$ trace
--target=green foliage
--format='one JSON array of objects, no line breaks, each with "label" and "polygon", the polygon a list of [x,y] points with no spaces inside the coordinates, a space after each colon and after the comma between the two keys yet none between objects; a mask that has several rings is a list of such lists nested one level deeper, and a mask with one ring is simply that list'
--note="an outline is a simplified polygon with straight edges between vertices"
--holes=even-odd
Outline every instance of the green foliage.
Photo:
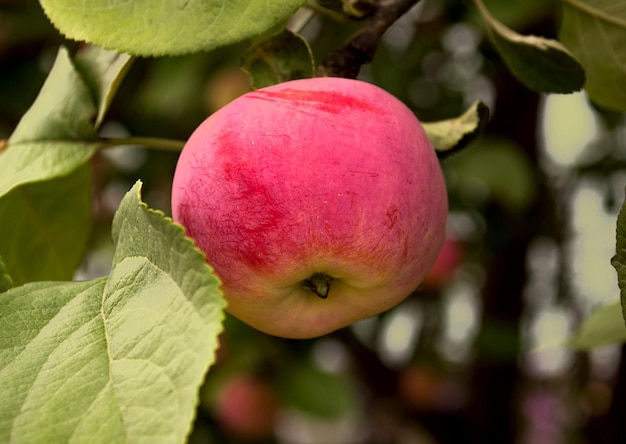
[{"label": "green foliage", "polygon": [[244,54],[242,60],[242,68],[250,75],[253,87],[257,89],[291,80],[313,77],[315,72],[315,64],[311,50],[306,40],[297,34],[285,29],[281,32],[254,44]]},{"label": "green foliage", "polygon": [[305,362],[293,367],[286,373],[281,381],[281,391],[288,404],[302,411],[324,418],[335,418],[353,411],[357,401],[354,389],[349,383],[340,376],[322,371]]},{"label": "green foliage", "polygon": [[626,328],[622,314],[622,310],[619,303],[615,303],[601,308],[593,313],[583,322],[573,339],[571,341],[571,345],[576,348],[587,349],[613,344],[626,342]]},{"label": "green foliage", "polygon": [[533,167],[523,154],[522,149],[507,140],[492,138],[483,140],[481,144],[460,153],[451,159],[448,166],[454,174],[455,179],[450,182],[449,187],[457,189],[459,193],[468,197],[478,196],[479,200],[484,198],[484,190],[488,192],[489,197],[507,209],[514,212],[524,210],[532,202],[536,195],[536,188]]},{"label": "green foliage", "polygon": [[92,218],[91,197],[91,169],[86,166],[82,166],[68,175],[45,181],[29,183],[14,189],[0,199],[0,230],[2,237],[0,244],[0,253],[6,262],[6,268],[12,278],[14,285],[21,285],[28,282],[46,280],[70,280],[81,260],[90,231]]},{"label": "green foliage", "polygon": [[23,184],[48,180],[66,175],[85,163],[102,145],[94,129],[91,119],[97,112],[89,90],[74,67],[67,51],[61,47],[52,69],[35,102],[21,120],[9,139],[8,147],[0,156],[0,196]]},{"label": "green foliage", "polygon": [[621,3],[610,0],[563,0],[563,14],[560,38],[563,42],[581,62],[586,70],[587,80],[585,87],[592,100],[604,107],[619,111],[626,111],[626,7]]},{"label": "green foliage", "polygon": [[133,58],[127,54],[120,54],[114,51],[107,51],[95,46],[88,46],[79,51],[74,61],[76,68],[80,73],[84,82],[91,91],[94,103],[97,105],[97,114],[94,125],[97,129],[100,126],[115,94],[123,79],[126,73],[132,64]]},{"label": "green foliage", "polygon": [[214,361],[218,335],[221,330],[223,301],[217,288],[218,282],[190,240],[183,237],[183,230],[161,214],[148,208],[139,198],[139,188],[137,184],[124,198],[114,220],[113,235],[116,250],[113,268],[109,277],[86,282],[33,283],[11,289],[0,295],[0,383],[5,390],[0,411],[0,442],[183,442],[189,432],[197,401],[197,392],[207,369]]},{"label": "green foliage", "polygon": [[140,56],[178,55],[212,49],[258,35],[287,19],[302,4],[303,0],[280,0],[265,2],[241,0],[233,1],[210,0],[192,1],[187,0],[165,1],[136,0],[131,2],[117,2],[113,4],[106,0],[40,0],[41,5],[52,22],[63,34],[72,39],[85,41],[118,51]]},{"label": "green foliage", "polygon": [[621,302],[624,320],[626,320],[626,200],[622,205],[622,206],[617,219],[616,238],[616,253],[612,260],[612,264],[617,271],[618,285],[621,291]]},{"label": "green foliage", "polygon": [[481,102],[475,102],[467,111],[457,118],[447,119],[442,121],[422,123],[427,136],[440,157],[447,155],[463,148],[480,136],[488,120],[489,115],[489,111],[486,105]]},{"label": "green foliage", "polygon": [[522,36],[505,26],[494,18],[485,7],[481,0],[475,0],[488,28],[489,37],[511,71],[517,78],[529,88],[537,91],[551,93],[570,93],[582,89],[585,82],[585,72],[582,67],[564,46],[557,41],[536,36]]},{"label": "green foliage", "polygon": [[116,90],[129,66],[130,57],[94,47],[87,47],[80,52],[74,65],[66,48],[60,48],[53,66],[36,100],[10,136],[7,147],[0,157],[0,227],[5,236],[0,246],[0,253],[5,259],[5,264],[16,285],[38,280],[70,280],[83,255],[92,222],[91,201],[91,174],[85,163],[104,145],[94,128],[101,123]]},{"label": "green foliage", "polygon": [[9,289],[13,286],[12,281],[12,280],[9,274],[8,274],[1,256],[0,257],[0,293],[1,293],[8,290]]},{"label": "green foliage", "polygon": [[510,27],[517,28],[518,27],[522,28],[537,21],[538,17],[543,17],[554,12],[554,2],[547,2],[544,0],[510,0],[503,2],[500,0],[481,0],[489,11],[503,23]]},{"label": "green foliage", "polygon": [[11,135],[6,149],[0,156],[0,227],[5,236],[0,246],[0,254],[5,258],[6,266],[16,285],[37,280],[66,280],[71,278],[83,255],[91,223],[91,173],[84,165],[103,144],[94,129],[93,117],[97,114],[101,120],[111,99],[107,99],[126,64],[109,64],[104,62],[87,69],[87,56],[100,61],[125,59],[96,48],[87,49],[83,55],[82,70],[89,73],[91,90],[73,64],[67,51],[61,47],[50,73],[37,98]]}]

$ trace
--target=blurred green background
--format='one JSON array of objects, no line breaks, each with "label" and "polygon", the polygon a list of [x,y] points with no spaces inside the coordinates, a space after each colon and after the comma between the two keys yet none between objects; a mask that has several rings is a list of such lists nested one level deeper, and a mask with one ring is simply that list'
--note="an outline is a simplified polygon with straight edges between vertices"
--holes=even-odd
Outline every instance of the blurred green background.
[{"label": "blurred green background", "polygon": [[[387,444],[481,442],[537,444],[626,442],[626,429],[619,424],[626,407],[626,374],[620,345],[598,348],[586,353],[564,346],[584,318],[599,307],[619,301],[618,281],[609,261],[615,250],[615,222],[626,184],[623,116],[601,111],[589,104],[584,94],[544,97],[526,89],[509,73],[485,37],[476,11],[470,2],[451,0],[423,0],[384,35],[374,62],[362,69],[361,78],[383,87],[404,101],[423,122],[458,116],[476,99],[487,103],[492,115],[483,138],[462,152],[442,161],[449,192],[450,212],[447,241],[438,262],[422,287],[401,305],[381,315],[319,339],[298,342],[266,336],[228,317],[216,366],[210,371],[202,391],[191,443]],[[115,99],[101,133],[112,136],[129,135],[186,139],[205,117],[250,88],[248,78],[238,67],[246,42],[209,53],[135,61]],[[50,25],[35,0],[0,0],[0,139],[7,138],[38,93],[60,44],[76,50],[78,43],[65,41]],[[122,197],[137,179],[143,180],[145,202],[169,214],[170,185],[177,154],[121,146],[101,153],[94,158],[93,208],[95,224],[90,245],[75,279],[86,279],[108,274],[111,260],[110,221]],[[485,2],[497,18],[518,31],[554,38],[558,28],[559,6],[555,1],[534,0],[492,1]],[[360,26],[315,16],[302,31],[312,46],[318,64]],[[338,2],[327,1],[320,4],[335,8]]]}]

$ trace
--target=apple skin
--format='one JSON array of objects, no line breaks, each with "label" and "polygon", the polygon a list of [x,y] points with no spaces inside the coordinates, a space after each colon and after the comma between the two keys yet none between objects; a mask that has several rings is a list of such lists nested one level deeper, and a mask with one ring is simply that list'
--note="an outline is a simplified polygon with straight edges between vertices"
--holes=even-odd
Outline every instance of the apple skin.
[{"label": "apple skin", "polygon": [[[416,289],[437,257],[445,235],[447,216],[447,192],[438,159],[419,121],[403,103],[379,87],[362,81],[338,78],[314,78],[286,82],[243,95],[207,118],[193,133],[181,153],[174,176],[172,192],[172,218],[185,227],[221,280],[228,312],[264,333],[289,338],[308,338],[320,336],[394,307]],[[310,288],[311,276],[332,277],[326,298],[320,298]]]},{"label": "apple skin", "polygon": [[451,279],[455,272],[463,262],[464,256],[463,245],[458,241],[451,237],[446,237],[438,256],[434,264],[430,269],[423,281],[423,286],[433,289],[440,289],[446,285]]}]

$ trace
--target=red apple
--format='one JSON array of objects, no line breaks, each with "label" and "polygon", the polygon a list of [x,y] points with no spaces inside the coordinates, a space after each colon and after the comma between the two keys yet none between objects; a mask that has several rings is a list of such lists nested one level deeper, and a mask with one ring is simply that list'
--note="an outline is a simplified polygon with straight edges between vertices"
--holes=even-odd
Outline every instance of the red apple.
[{"label": "red apple", "polygon": [[460,242],[451,237],[447,237],[444,241],[443,245],[435,262],[425,277],[423,282],[424,286],[435,289],[443,287],[451,278],[463,261],[463,248]]},{"label": "red apple", "polygon": [[444,239],[447,215],[447,194],[438,159],[417,118],[402,102],[378,87],[362,81],[337,78],[314,78],[287,82],[245,94],[219,110],[203,122],[190,137],[178,161],[172,189],[172,217],[186,228],[219,276],[230,313],[264,333],[291,338],[317,337],[393,307],[416,289],[435,260]]},{"label": "red apple", "polygon": [[246,440],[257,440],[267,438],[273,434],[273,427],[279,404],[276,396],[270,384],[264,380],[253,375],[244,374],[230,377],[218,391],[214,406],[216,419],[224,428],[230,434]]}]

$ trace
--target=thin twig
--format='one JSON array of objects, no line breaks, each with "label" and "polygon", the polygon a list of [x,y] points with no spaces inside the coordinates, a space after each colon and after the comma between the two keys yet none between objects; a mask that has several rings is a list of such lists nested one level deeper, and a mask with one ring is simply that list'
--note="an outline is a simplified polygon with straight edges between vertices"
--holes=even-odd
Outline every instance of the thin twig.
[{"label": "thin twig", "polygon": [[167,139],[147,137],[127,137],[123,138],[103,138],[103,140],[107,145],[103,148],[107,148],[124,145],[129,146],[140,146],[169,151],[179,152],[183,149],[185,142],[180,140]]},{"label": "thin twig", "polygon": [[373,13],[366,25],[349,38],[343,46],[331,54],[325,61],[320,69],[322,75],[337,77],[356,78],[362,65],[371,62],[377,49],[379,40],[389,27],[410,9],[420,1],[418,0],[380,0],[376,5]]}]

